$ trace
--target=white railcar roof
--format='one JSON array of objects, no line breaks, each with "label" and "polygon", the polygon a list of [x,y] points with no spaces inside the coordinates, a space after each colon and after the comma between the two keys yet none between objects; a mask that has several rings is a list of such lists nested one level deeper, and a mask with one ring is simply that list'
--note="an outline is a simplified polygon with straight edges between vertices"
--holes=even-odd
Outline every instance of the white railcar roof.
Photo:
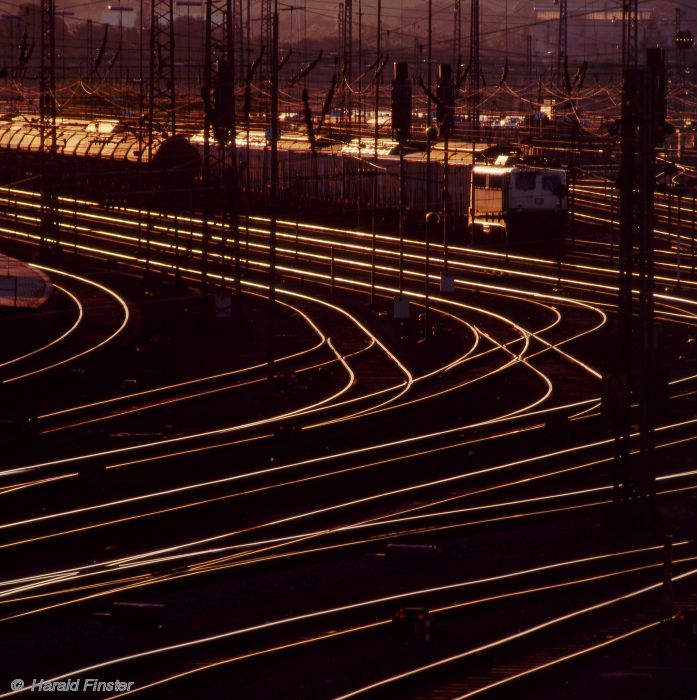
[{"label": "white railcar roof", "polygon": [[[266,149],[270,144],[266,131],[257,129],[248,130],[239,130],[236,135],[235,142],[237,149],[243,149],[249,147],[253,149]],[[278,151],[299,150],[310,150],[309,140],[306,135],[299,132],[282,132],[277,142]],[[340,144],[327,139],[320,135],[316,137],[316,150],[340,150]],[[190,135],[189,139],[191,143],[197,146],[202,146],[205,141],[205,135],[203,130]]]},{"label": "white railcar roof", "polygon": [[[141,158],[141,145],[136,135],[118,120],[112,119],[83,120],[70,118],[55,118],[56,150],[60,155],[102,158],[107,159],[147,162],[148,158],[147,149],[143,149]],[[0,122],[0,148],[30,152],[39,152],[41,148],[41,124],[37,115],[24,115]],[[166,138],[157,137],[154,144],[153,157]],[[44,138],[51,138],[46,133]]]}]

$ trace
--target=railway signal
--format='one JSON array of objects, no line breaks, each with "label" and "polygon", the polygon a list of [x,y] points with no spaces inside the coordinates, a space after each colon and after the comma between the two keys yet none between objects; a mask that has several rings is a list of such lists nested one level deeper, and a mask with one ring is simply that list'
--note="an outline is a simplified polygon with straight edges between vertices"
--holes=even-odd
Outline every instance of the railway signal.
[{"label": "railway signal", "polygon": [[218,127],[228,129],[233,127],[235,123],[234,72],[231,64],[224,58],[218,58],[213,95],[213,106],[216,122]]},{"label": "railway signal", "polygon": [[404,144],[410,140],[411,136],[412,104],[412,96],[411,85],[408,74],[408,64],[405,62],[395,62],[394,67],[394,78],[392,82],[391,107],[392,125],[392,130],[395,138],[400,144]]},{"label": "railway signal", "polygon": [[414,607],[404,607],[399,610],[392,620],[393,629],[398,633],[422,639],[426,642],[430,642],[431,638],[433,623],[433,618],[428,610],[424,608]]},{"label": "railway signal", "polygon": [[438,68],[436,90],[436,119],[439,135],[443,138],[449,137],[452,133],[454,118],[455,86],[452,77],[452,70],[450,64],[439,64]]}]

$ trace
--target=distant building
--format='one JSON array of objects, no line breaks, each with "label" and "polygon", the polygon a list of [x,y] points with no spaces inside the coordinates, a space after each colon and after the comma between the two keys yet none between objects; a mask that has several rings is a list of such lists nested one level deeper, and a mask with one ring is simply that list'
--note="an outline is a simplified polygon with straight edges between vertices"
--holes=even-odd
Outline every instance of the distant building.
[{"label": "distant building", "polygon": [[[588,60],[613,62],[619,59],[622,37],[622,7],[610,0],[569,0],[568,5],[567,28],[567,52],[570,61]],[[556,56],[558,38],[559,16],[559,5],[547,2],[534,7],[535,23],[531,30],[533,54],[539,58],[552,55]],[[638,11],[638,41],[640,47],[653,45],[670,36],[672,29],[665,20],[656,21],[653,8],[641,7]]]},{"label": "distant building", "polygon": [[115,3],[108,6],[107,10],[101,14],[100,21],[104,24],[108,24],[115,27],[132,28],[136,27],[136,14],[131,6]]}]

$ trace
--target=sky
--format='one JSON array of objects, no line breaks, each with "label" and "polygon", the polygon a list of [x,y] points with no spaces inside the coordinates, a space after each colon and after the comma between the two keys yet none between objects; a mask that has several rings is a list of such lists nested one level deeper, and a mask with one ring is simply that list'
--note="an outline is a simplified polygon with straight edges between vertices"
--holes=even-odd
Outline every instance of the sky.
[{"label": "sky", "polygon": [[[521,43],[521,32],[527,32],[534,23],[534,7],[552,6],[555,0],[480,0],[482,20],[481,34],[484,43],[506,44],[509,37],[512,42]],[[281,23],[296,41],[306,35],[310,38],[326,38],[338,35],[337,28],[338,0],[279,0],[281,11]],[[426,0],[382,0],[382,24],[388,45],[402,44],[406,46],[425,42],[426,30]],[[663,18],[666,30],[671,32],[674,25],[676,8],[680,9],[682,17],[681,29],[690,29],[697,34],[697,0],[639,0],[640,6],[653,9],[655,18]],[[119,0],[55,0],[57,9],[74,13],[75,19],[102,20],[109,3],[119,4]],[[453,20],[454,0],[432,0],[434,34],[444,42],[453,35]],[[354,23],[357,23],[359,3],[363,11],[364,38],[371,44],[375,33],[377,0],[353,0]],[[607,7],[621,7],[621,0],[568,0],[569,14]],[[462,0],[462,28],[463,44],[468,45],[470,0]],[[16,14],[23,3],[17,0],[0,0],[0,13]],[[251,0],[252,17],[257,18],[261,4],[259,0]],[[121,4],[131,5],[137,10],[141,0],[122,0]],[[195,8],[190,10],[192,17],[201,13]],[[174,10],[186,14],[185,7],[178,7]],[[248,0],[241,0],[245,8]],[[358,31],[354,27],[354,40]],[[145,0],[147,9],[150,0]]]}]

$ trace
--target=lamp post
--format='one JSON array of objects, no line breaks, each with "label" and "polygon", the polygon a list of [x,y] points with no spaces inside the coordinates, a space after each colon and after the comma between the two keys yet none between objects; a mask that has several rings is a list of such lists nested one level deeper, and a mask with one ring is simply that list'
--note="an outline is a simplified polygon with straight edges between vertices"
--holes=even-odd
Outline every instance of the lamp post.
[{"label": "lamp post", "polygon": [[187,28],[187,95],[191,98],[191,13],[191,8],[193,7],[201,9],[203,3],[199,0],[177,0],[176,6],[186,8]]},{"label": "lamp post", "polygon": [[74,16],[75,13],[72,11],[56,11],[55,16],[62,18],[61,39],[61,70],[62,82],[65,83],[66,74],[65,65],[65,17],[70,16]]},{"label": "lamp post", "polygon": [[[16,28],[22,19],[19,15],[3,14],[1,17],[4,22],[10,23],[10,31],[9,58],[7,62],[7,82],[9,87],[17,76],[16,63],[17,59],[16,52],[17,45],[16,44],[17,37]],[[12,86],[12,89],[9,93],[10,105],[11,111],[14,104],[14,86]]]},{"label": "lamp post", "polygon": [[10,52],[8,61],[8,65],[11,65],[15,59],[15,43],[16,39],[15,28],[17,24],[22,19],[19,15],[5,14],[1,14],[2,21],[10,24],[10,39],[9,50]]},{"label": "lamp post", "polygon": [[119,41],[118,45],[119,65],[119,79],[121,79],[123,71],[122,72],[123,60],[122,55],[123,45],[122,41],[123,37],[123,13],[133,12],[133,7],[131,6],[119,4],[120,5],[109,5],[108,7],[109,11],[118,13],[119,19]]}]

